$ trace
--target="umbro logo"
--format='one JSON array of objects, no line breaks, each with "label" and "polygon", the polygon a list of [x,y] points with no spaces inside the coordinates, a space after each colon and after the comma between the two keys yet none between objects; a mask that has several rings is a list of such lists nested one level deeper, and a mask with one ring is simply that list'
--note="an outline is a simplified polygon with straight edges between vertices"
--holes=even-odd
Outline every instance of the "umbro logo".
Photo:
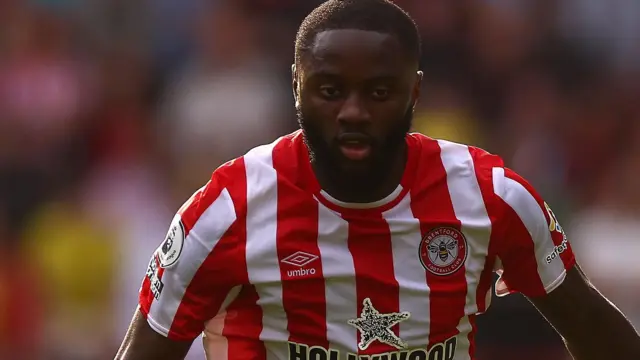
[{"label": "umbro logo", "polygon": [[313,275],[317,273],[315,268],[306,269],[302,268],[318,259],[319,256],[304,252],[299,251],[292,254],[281,260],[281,262],[290,265],[298,267],[298,269],[288,270],[286,274],[290,277],[298,277],[308,275]]},{"label": "umbro logo", "polygon": [[301,267],[306,265],[316,260],[318,256],[304,252],[299,251],[281,260],[281,262],[295,266]]}]

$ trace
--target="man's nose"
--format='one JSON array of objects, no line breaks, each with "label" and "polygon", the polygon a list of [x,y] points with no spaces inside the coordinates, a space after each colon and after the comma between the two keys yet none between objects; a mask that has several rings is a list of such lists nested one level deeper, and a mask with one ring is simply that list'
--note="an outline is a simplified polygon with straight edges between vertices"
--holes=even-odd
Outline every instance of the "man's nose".
[{"label": "man's nose", "polygon": [[367,108],[366,108],[364,99],[362,99],[362,96],[356,93],[351,93],[346,99],[343,103],[337,118],[338,123],[347,124],[357,125],[369,122],[371,119],[371,115]]}]

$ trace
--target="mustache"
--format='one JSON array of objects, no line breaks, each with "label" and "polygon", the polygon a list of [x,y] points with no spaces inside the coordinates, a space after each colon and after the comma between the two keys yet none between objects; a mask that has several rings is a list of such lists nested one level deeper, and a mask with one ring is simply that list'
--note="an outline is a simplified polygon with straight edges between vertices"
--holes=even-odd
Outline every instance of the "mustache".
[{"label": "mustache", "polygon": [[297,121],[304,134],[304,141],[310,152],[311,160],[321,158],[326,159],[336,152],[338,147],[348,141],[357,141],[377,149],[377,151],[385,153],[393,149],[403,143],[406,135],[411,129],[413,117],[413,111],[412,107],[408,107],[398,123],[383,137],[376,137],[371,134],[368,127],[363,124],[340,124],[336,134],[330,139],[323,138],[321,130],[318,124],[322,122],[315,118],[313,113],[304,112],[302,107],[296,108]]},{"label": "mustache", "polygon": [[346,144],[353,143],[365,145],[375,145],[376,141],[374,137],[364,132],[346,131],[341,130],[338,134],[334,139],[334,143],[342,144]]}]

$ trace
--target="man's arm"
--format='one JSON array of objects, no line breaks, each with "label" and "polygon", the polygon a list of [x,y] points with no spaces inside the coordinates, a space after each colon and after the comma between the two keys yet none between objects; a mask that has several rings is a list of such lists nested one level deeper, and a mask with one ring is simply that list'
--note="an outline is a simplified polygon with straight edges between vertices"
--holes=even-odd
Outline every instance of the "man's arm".
[{"label": "man's arm", "polygon": [[[139,305],[117,356],[117,360],[165,359],[170,360],[184,359],[194,339],[205,331],[205,324],[219,314],[237,296],[240,282],[244,273],[243,252],[237,250],[237,212],[232,194],[242,193],[242,187],[228,183],[221,172],[216,171],[209,182],[195,193],[178,211],[171,224],[165,238],[152,255],[142,281],[139,293]],[[230,171],[235,169],[231,164],[224,169]]]},{"label": "man's arm", "polygon": [[568,348],[576,360],[607,359],[640,359],[640,337],[618,309],[593,287],[577,264],[568,237],[551,209],[527,181],[509,169],[493,168],[493,189],[499,200],[496,206],[502,208],[497,219],[496,236],[498,240],[496,254],[500,260],[503,271],[496,285],[496,292],[499,296],[514,292],[520,292],[529,299],[565,339]]},{"label": "man's arm", "polygon": [[640,336],[623,314],[590,283],[580,268],[576,265],[568,271],[564,282],[550,293],[545,296],[528,298],[564,339],[568,349],[576,360],[627,359],[640,359]]},{"label": "man's arm", "polygon": [[191,346],[192,341],[173,341],[159,334],[151,328],[141,311],[137,309],[135,314],[122,344],[114,360],[141,360],[154,359],[181,360],[185,358]]}]

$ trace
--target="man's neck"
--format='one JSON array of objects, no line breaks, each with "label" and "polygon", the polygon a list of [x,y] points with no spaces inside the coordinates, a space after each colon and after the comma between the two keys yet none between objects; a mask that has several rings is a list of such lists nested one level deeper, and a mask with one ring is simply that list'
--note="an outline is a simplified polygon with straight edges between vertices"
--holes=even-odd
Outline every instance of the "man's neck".
[{"label": "man's neck", "polygon": [[363,176],[358,179],[344,175],[324,171],[316,166],[318,164],[312,164],[315,173],[321,188],[335,198],[341,201],[351,203],[368,203],[377,201],[383,199],[396,190],[402,179],[406,165],[407,159],[407,148],[404,144],[390,159],[388,164],[377,175]]}]

